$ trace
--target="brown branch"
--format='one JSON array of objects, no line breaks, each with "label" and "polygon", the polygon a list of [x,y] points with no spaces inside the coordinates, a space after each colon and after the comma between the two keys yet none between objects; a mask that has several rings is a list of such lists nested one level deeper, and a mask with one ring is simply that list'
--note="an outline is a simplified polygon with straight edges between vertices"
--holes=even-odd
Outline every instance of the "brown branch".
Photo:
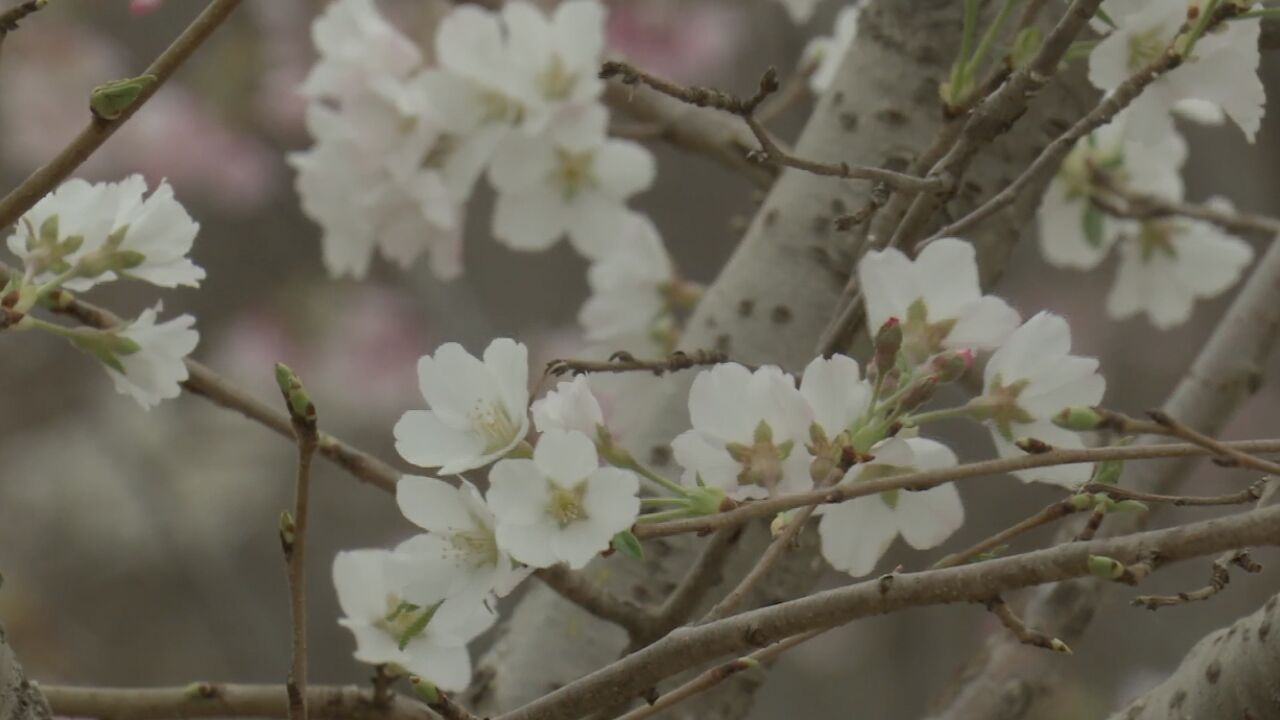
[{"label": "brown branch", "polygon": [[1280,544],[1280,507],[1272,507],[1174,528],[1111,539],[1063,545],[1018,556],[940,570],[897,574],[803,597],[698,626],[678,629],[663,639],[502,716],[500,720],[567,720],[636,695],[670,676],[722,656],[750,648],[763,646],[795,635],[842,625],[858,618],[924,606],[958,602],[983,602],[994,595],[1036,585],[1089,575],[1088,558],[1093,555],[1110,557],[1121,563],[1138,562],[1155,553],[1163,564],[1247,546]]},{"label": "brown branch", "polygon": [[633,635],[640,634],[648,630],[648,616],[644,608],[614,594],[586,578],[582,573],[573,572],[563,565],[555,565],[536,571],[535,575],[558,594],[595,616],[619,625]]},{"label": "brown branch", "polygon": [[[793,508],[826,503],[833,503],[892,490],[925,490],[942,484],[967,479],[1047,466],[1097,462],[1107,460],[1137,460],[1202,456],[1210,452],[1198,445],[1180,443],[1174,444],[1124,446],[1075,449],[1053,449],[1045,453],[977,462],[953,467],[912,473],[874,480],[840,485],[830,488],[745,503],[736,508],[713,515],[658,523],[636,525],[632,531],[639,539],[661,537],[692,532],[703,532],[739,525],[757,517],[770,516]],[[1267,453],[1280,452],[1280,440],[1232,441],[1226,444],[1239,450]]]},{"label": "brown branch", "polygon": [[985,606],[1020,643],[1059,652],[1071,654],[1071,649],[1062,641],[1030,628],[1025,623],[1013,610],[1002,597],[997,596],[985,602]]},{"label": "brown branch", "polygon": [[710,590],[720,582],[723,568],[741,538],[743,526],[721,529],[707,542],[697,558],[676,587],[654,615],[644,641],[649,642],[660,637],[690,619],[696,608]]},{"label": "brown branch", "polygon": [[1280,465],[1238,450],[1222,442],[1197,431],[1180,422],[1161,409],[1148,410],[1148,415],[1170,435],[1200,446],[1221,457],[1230,459],[1242,466],[1270,474],[1280,475]]},{"label": "brown branch", "polygon": [[280,540],[287,567],[287,579],[290,598],[291,638],[291,667],[286,684],[289,701],[289,720],[308,720],[307,687],[307,629],[305,559],[312,460],[319,442],[316,410],[297,376],[286,366],[279,363],[276,367],[277,381],[282,393],[295,437],[298,455],[295,488],[294,510],[281,515]]},{"label": "brown branch", "polygon": [[[113,720],[170,720],[176,718],[285,718],[288,714],[288,695],[283,685],[220,684],[197,682],[181,687],[127,688],[108,688],[42,685],[42,689],[56,715],[63,717],[99,718]],[[386,705],[377,705],[371,691],[353,685],[349,686],[311,686],[307,691],[307,700],[313,717],[322,720],[436,720],[434,714],[423,704],[400,695],[392,695]]]},{"label": "brown branch", "polygon": [[4,41],[9,33],[17,30],[20,21],[47,5],[48,0],[28,0],[12,7],[0,13],[0,44]]},{"label": "brown branch", "polygon": [[615,352],[605,361],[597,361],[566,359],[556,359],[549,362],[546,367],[545,374],[558,377],[568,374],[575,375],[594,373],[614,373],[646,371],[658,376],[668,373],[703,366],[720,364],[730,362],[726,353],[707,350],[694,350],[689,352],[676,351],[662,359],[637,359],[631,353],[624,351]]},{"label": "brown branch", "polygon": [[37,170],[0,201],[0,229],[14,223],[43,197],[52,191],[86,160],[122,125],[129,120],[212,33],[219,27],[239,4],[240,0],[212,0],[205,9],[143,73],[155,77],[155,82],[143,87],[136,99],[116,118],[108,120],[91,115],[85,128],[47,164]]},{"label": "brown branch", "polygon": [[1191,496],[1150,493],[1102,483],[1088,483],[1081,488],[1081,492],[1090,493],[1105,493],[1117,499],[1166,504],[1174,506],[1218,506],[1242,504],[1256,501],[1262,497],[1269,481],[1264,479],[1257,481],[1243,491],[1215,496]]},{"label": "brown branch", "polygon": [[[1162,198],[1132,191],[1110,181],[1104,173],[1097,173],[1100,184],[1105,184],[1105,195],[1091,197],[1091,201],[1105,212],[1117,217],[1138,220],[1151,220],[1172,217],[1180,217],[1212,224],[1233,233],[1260,233],[1272,238],[1280,233],[1280,219],[1238,212],[1209,204],[1181,202],[1172,202]],[[1120,199],[1121,203],[1113,202],[1107,195]]]},{"label": "brown branch", "polygon": [[1170,596],[1144,595],[1136,597],[1131,601],[1132,605],[1154,610],[1164,607],[1208,600],[1223,590],[1230,581],[1229,565],[1235,564],[1250,573],[1261,572],[1262,566],[1252,559],[1246,549],[1229,552],[1213,562],[1209,584],[1196,590],[1178,593]]},{"label": "brown branch", "polygon": [[1081,511],[1068,498],[1050,504],[1035,514],[959,552],[945,556],[933,565],[933,569],[947,568],[964,564],[985,553],[1006,544],[1011,540],[1036,528],[1049,524],[1069,515]]},{"label": "brown branch", "polygon": [[419,697],[425,701],[430,708],[440,714],[444,720],[480,720],[480,718],[469,710],[452,699],[448,694],[421,678],[411,675],[409,679]]},{"label": "brown branch", "polygon": [[755,117],[756,110],[765,99],[780,88],[776,72],[772,67],[762,75],[757,91],[750,98],[741,98],[717,89],[682,85],[645,72],[623,62],[607,61],[602,66],[600,77],[606,80],[616,78],[624,85],[644,85],[658,92],[693,106],[713,108],[741,117],[760,145],[760,159],[772,165],[790,167],[818,175],[849,179],[871,180],[915,192],[936,192],[946,187],[940,180],[924,179],[881,168],[853,165],[846,163],[825,163],[794,156],[780,148],[760,122]]}]

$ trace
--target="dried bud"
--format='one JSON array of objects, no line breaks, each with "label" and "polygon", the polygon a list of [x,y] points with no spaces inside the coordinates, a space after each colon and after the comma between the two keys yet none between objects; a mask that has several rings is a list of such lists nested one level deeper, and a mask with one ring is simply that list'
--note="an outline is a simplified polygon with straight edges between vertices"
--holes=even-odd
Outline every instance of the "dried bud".
[{"label": "dried bud", "polygon": [[897,357],[903,343],[903,332],[899,319],[891,316],[878,330],[874,339],[874,361],[877,368],[883,371],[896,366]]},{"label": "dried bud", "polygon": [[1041,440],[1034,438],[1023,438],[1016,441],[1015,445],[1020,449],[1029,454],[1042,454],[1050,452],[1054,450],[1053,446]]}]

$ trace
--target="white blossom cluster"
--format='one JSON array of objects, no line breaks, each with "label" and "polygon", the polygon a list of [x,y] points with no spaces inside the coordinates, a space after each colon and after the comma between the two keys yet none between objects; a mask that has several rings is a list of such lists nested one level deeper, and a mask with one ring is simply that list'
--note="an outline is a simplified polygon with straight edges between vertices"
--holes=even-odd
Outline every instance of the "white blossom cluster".
[{"label": "white blossom cluster", "polygon": [[[1119,259],[1114,285],[1106,299],[1107,315],[1118,320],[1144,313],[1157,328],[1167,329],[1188,321],[1196,300],[1218,296],[1236,284],[1253,259],[1253,250],[1246,242],[1209,223],[1183,217],[1126,218],[1107,211],[1103,204],[1109,200],[1123,206],[1117,191],[1179,204],[1185,197],[1180,175],[1187,148],[1174,123],[1175,116],[1198,123],[1219,124],[1230,118],[1252,142],[1264,114],[1265,91],[1258,77],[1260,19],[1240,18],[1226,22],[1197,40],[1179,66],[1157,78],[1131,105],[1108,124],[1079,141],[1050,184],[1038,215],[1043,256],[1053,265],[1084,270],[1098,267],[1114,249]],[[1183,53],[1205,3],[1195,0],[1108,0],[1102,5],[1111,23],[1094,23],[1105,34],[1089,55],[1089,79],[1103,92],[1113,91],[1169,51]],[[1225,200],[1214,198],[1209,203],[1230,209]],[[1236,3],[1243,11],[1256,3],[1242,0]]]},{"label": "white blossom cluster", "polygon": [[148,196],[145,178],[136,174],[119,182],[90,183],[76,178],[64,183],[22,216],[7,240],[7,248],[22,261],[22,273],[13,273],[0,291],[4,310],[0,325],[17,330],[42,330],[63,336],[76,347],[100,360],[118,392],[130,396],[146,409],[178,395],[188,372],[183,360],[199,343],[192,316],[185,314],[159,323],[160,302],[131,321],[106,329],[67,327],[42,320],[28,313],[40,303],[59,309],[63,290],[83,291],[120,278],[144,281],[160,287],[198,287],[206,273],[187,257],[199,228],[163,180]]},{"label": "white blossom cluster", "polygon": [[[453,484],[434,477],[404,476],[396,495],[404,516],[427,532],[392,549],[342,553],[334,566],[335,582],[362,661],[399,666],[448,690],[465,687],[470,667],[465,644],[492,623],[491,599],[505,595],[534,570],[562,563],[576,570],[610,548],[635,550],[637,524],[713,514],[742,503],[955,465],[958,459],[947,445],[918,436],[921,425],[944,418],[965,417],[989,427],[999,456],[1021,456],[1018,441],[1031,437],[1057,447],[1083,447],[1079,434],[1055,423],[1068,409],[1100,403],[1105,385],[1096,360],[1072,355],[1070,329],[1061,317],[1041,312],[1025,322],[1004,300],[980,293],[974,248],[962,240],[944,239],[928,244],[914,261],[895,249],[869,253],[858,265],[870,326],[877,327],[874,358],[865,369],[845,355],[814,359],[798,379],[778,368],[720,364],[696,375],[687,400],[692,427],[670,443],[680,477],[674,480],[636,460],[605,423],[601,405],[584,375],[562,383],[530,406],[528,351],[512,339],[495,339],[478,358],[449,343],[418,363],[420,390],[428,409],[407,412],[395,426],[396,448],[405,460],[447,476],[488,469],[486,493],[464,478]],[[883,492],[819,507],[822,553],[833,567],[856,576],[871,573],[896,536],[919,549],[937,547],[961,526],[964,515],[958,491],[947,483],[929,490]],[[980,395],[957,407],[924,410],[935,389],[966,374],[979,352],[990,352]],[[1089,465],[1065,465],[1017,472],[1022,479],[1073,487],[1092,477]]]}]

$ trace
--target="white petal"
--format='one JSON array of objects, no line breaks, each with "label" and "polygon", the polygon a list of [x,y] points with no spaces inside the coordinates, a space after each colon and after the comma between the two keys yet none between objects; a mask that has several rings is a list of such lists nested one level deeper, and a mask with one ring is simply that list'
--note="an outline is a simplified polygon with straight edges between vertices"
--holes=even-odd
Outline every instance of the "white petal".
[{"label": "white petal", "polygon": [[425,529],[436,533],[451,534],[476,529],[477,522],[470,508],[462,499],[458,489],[443,481],[435,478],[405,475],[398,481],[396,489],[396,499],[402,513],[412,522]]},{"label": "white petal", "polygon": [[592,474],[599,466],[598,456],[595,446],[588,436],[581,433],[552,430],[542,434],[534,450],[534,461],[542,474],[566,489],[576,485]]}]

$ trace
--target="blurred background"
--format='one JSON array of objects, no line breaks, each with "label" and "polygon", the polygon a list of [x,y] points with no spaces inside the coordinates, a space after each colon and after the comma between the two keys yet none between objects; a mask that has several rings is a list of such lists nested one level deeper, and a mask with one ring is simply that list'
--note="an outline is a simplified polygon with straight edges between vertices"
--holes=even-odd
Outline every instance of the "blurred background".
[{"label": "blurred background", "polygon": [[[46,683],[136,686],[207,681],[282,682],[288,665],[287,594],[276,534],[277,514],[290,503],[294,455],[290,443],[204,401],[185,396],[147,412],[113,391],[95,362],[50,335],[0,335],[0,614],[31,677]],[[307,147],[301,100],[293,91],[314,58],[307,32],[319,0],[251,0],[79,174],[93,180],[117,179],[134,171],[168,181],[202,228],[193,256],[209,273],[203,288],[165,293],[166,310],[196,314],[202,341],[194,356],[271,403],[279,402],[270,370],[277,360],[293,365],[314,395],[324,428],[397,464],[390,429],[402,412],[419,406],[415,360],[448,340],[478,351],[494,335],[528,342],[537,363],[581,350],[575,314],[586,297],[585,262],[563,244],[543,254],[519,254],[495,243],[489,233],[490,202],[483,190],[470,207],[463,278],[443,284],[420,265],[403,273],[378,260],[368,282],[330,280],[321,265],[318,228],[301,214],[283,153]],[[89,89],[105,81],[137,74],[196,13],[200,2],[171,0],[144,14],[125,0],[54,3],[5,41],[0,76],[0,177],[9,188],[57,151],[83,125]],[[992,624],[977,606],[928,609],[860,622],[795,650],[770,670],[755,717],[778,717],[800,696],[815,717],[858,710],[863,717],[915,719]],[[766,66],[792,71],[809,36],[828,33],[840,2],[825,2],[811,23],[797,27],[773,0],[618,0],[610,3],[609,46],[644,68],[684,81],[740,90],[751,88]],[[1071,320],[1076,352],[1100,356],[1109,383],[1107,405],[1134,413],[1159,404],[1207,336],[1229,299],[1199,303],[1192,322],[1172,332],[1158,333],[1144,320],[1107,322],[1102,307],[1114,267],[1086,274],[1049,268],[1024,241],[998,290],[1027,314],[1047,308]],[[1067,674],[1061,717],[1094,717],[1163,678],[1202,634],[1251,611],[1280,587],[1276,571],[1243,577],[1210,603],[1147,613],[1127,607],[1130,590],[1118,588],[1074,656],[1046,656]],[[313,683],[363,682],[371,672],[351,659],[352,639],[341,627],[328,569],[338,549],[392,544],[414,531],[387,497],[320,463],[315,492],[310,579]],[[659,180],[635,205],[654,219],[683,275],[706,283],[729,254],[760,196],[749,182],[719,166],[657,145]],[[1252,147],[1233,129],[1190,132],[1189,198],[1223,194],[1248,211],[1278,213],[1280,119],[1272,116]],[[956,548],[1024,517],[1056,497],[1055,491],[998,478],[962,486],[969,522],[950,545]],[[1268,383],[1224,434],[1229,438],[1274,437],[1280,416],[1280,383]],[[383,0],[382,8],[403,31],[427,45],[445,3],[428,0]],[[155,302],[151,286],[117,283],[95,292],[92,298],[126,315]],[[1142,591],[1174,592],[1206,583],[1208,560],[1160,572]],[[1250,479],[1205,464],[1190,478],[1196,494],[1226,493]],[[978,428],[956,425],[953,436],[964,459],[990,455],[989,442]],[[777,132],[792,139],[810,106],[806,99],[776,122]],[[897,546],[881,565],[919,567],[930,558]],[[1158,513],[1157,525],[1201,518],[1205,511],[1178,509]],[[1280,91],[1280,59],[1264,56],[1264,83]],[[1047,541],[1048,531],[1019,543],[1020,548]],[[850,580],[832,573],[828,587]]]}]

